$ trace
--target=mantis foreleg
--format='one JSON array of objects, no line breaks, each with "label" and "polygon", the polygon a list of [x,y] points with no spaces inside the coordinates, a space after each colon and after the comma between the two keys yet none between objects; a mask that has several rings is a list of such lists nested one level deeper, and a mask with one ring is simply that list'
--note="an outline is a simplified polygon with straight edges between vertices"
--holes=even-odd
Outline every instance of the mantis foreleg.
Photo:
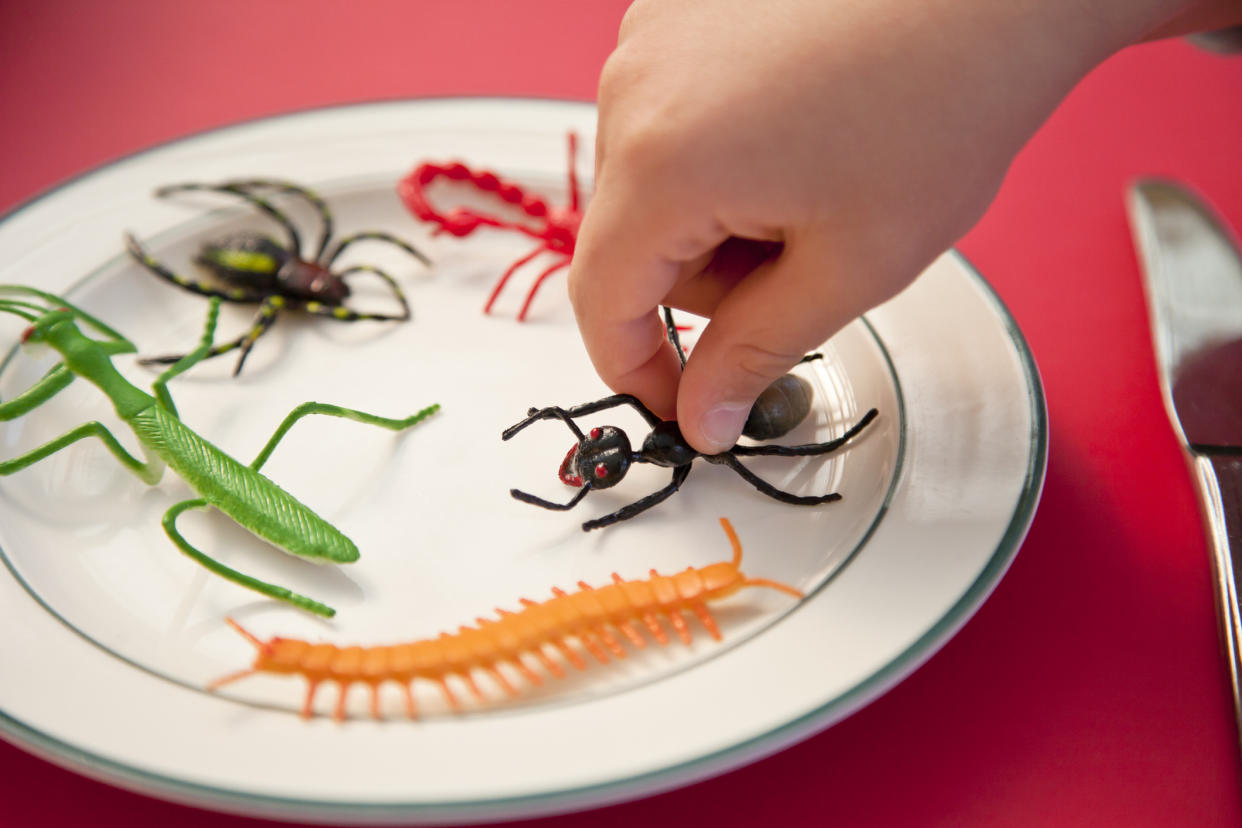
[{"label": "mantis foreleg", "polygon": [[175,522],[180,514],[190,509],[205,508],[210,505],[207,500],[199,498],[185,501],[173,505],[163,516],[162,523],[167,535],[183,553],[212,572],[228,580],[272,598],[283,601],[321,616],[330,617],[335,614],[335,610],[308,597],[279,586],[248,576],[217,561],[191,545],[176,529]]},{"label": "mantis foreleg", "polygon": [[297,407],[286,417],[250,466],[253,470],[258,471],[267,460],[280,441],[297,421],[310,414],[322,414],[349,419],[366,424],[378,426],[394,431],[401,431],[416,424],[439,410],[439,404],[434,404],[408,417],[399,419],[387,418],[352,409],[329,404],[314,402],[307,402]]},{"label": "mantis foreleg", "polygon": [[[80,426],[53,440],[27,453],[0,463],[0,476],[5,476],[21,470],[79,440],[94,436],[99,438],[110,452],[137,476],[149,485],[157,484],[162,476],[165,465],[163,461],[157,458],[143,462],[130,455],[101,423],[94,421]],[[18,402],[20,398],[11,402]]]},{"label": "mantis foreleg", "polygon": [[76,376],[61,362],[55,366],[36,383],[7,402],[0,404],[0,421],[7,421],[22,416],[50,399],[70,384]]},{"label": "mantis foreleg", "polygon": [[221,299],[211,296],[203,333],[198,347],[178,360],[158,376],[152,387],[159,402],[168,411],[179,418],[174,402],[166,386],[168,381],[187,370],[210,355],[212,349]]}]

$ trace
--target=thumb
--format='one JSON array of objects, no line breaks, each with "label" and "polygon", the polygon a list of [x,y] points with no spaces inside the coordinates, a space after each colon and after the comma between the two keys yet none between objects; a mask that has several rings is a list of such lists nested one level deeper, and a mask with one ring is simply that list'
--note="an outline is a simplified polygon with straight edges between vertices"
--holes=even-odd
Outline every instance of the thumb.
[{"label": "thumb", "polygon": [[834,272],[833,259],[822,240],[800,243],[790,240],[779,257],[758,267],[739,282],[721,299],[688,359],[678,387],[677,418],[684,437],[697,450],[708,455],[726,451],[735,444],[756,398],[767,386],[791,369],[805,354],[818,348],[834,333],[871,306],[840,273]]}]

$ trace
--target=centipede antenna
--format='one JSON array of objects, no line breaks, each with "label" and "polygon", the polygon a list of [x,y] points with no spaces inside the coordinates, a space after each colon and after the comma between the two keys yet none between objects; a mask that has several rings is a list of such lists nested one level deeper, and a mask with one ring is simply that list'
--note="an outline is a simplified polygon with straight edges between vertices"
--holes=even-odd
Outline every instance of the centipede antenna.
[{"label": "centipede antenna", "polygon": [[255,674],[259,672],[256,668],[249,668],[231,673],[216,679],[208,683],[205,688],[209,692],[213,692],[217,689],[222,686]]},{"label": "centipede antenna", "polygon": [[720,524],[731,544],[733,552],[732,565],[739,568],[742,558],[742,546],[739,538],[734,528],[728,518],[722,516],[719,519]]},{"label": "centipede antenna", "polygon": [[235,630],[259,650],[263,650],[266,646],[264,642],[243,627],[231,617],[226,617],[225,621]]},{"label": "centipede antenna", "polygon": [[742,586],[752,586],[767,587],[779,590],[799,599],[806,597],[803,592],[789,585],[773,580],[761,578],[746,578],[741,583]]}]

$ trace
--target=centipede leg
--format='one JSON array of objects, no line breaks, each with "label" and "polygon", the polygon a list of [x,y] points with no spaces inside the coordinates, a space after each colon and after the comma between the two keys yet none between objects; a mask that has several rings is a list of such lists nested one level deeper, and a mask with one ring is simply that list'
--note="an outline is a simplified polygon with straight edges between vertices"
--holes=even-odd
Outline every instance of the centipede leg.
[{"label": "centipede leg", "polygon": [[511,697],[515,697],[519,694],[517,690],[503,674],[496,665],[490,665],[484,668],[486,671],[501,688],[505,693]]},{"label": "centipede leg", "polygon": [[455,712],[460,712],[461,708],[460,703],[452,691],[448,684],[446,677],[440,676],[437,680],[444,696],[451,709]]},{"label": "centipede leg", "polygon": [[704,603],[694,603],[689,605],[689,609],[692,611],[714,639],[718,641],[722,639],[721,633],[713,617]]},{"label": "centipede leg", "polygon": [[678,634],[683,643],[689,645],[692,640],[691,633],[687,624],[679,609],[671,608],[667,613],[670,622],[674,629]]},{"label": "centipede leg", "polygon": [[663,628],[660,624],[658,618],[654,613],[648,612],[644,612],[640,617],[655,640],[662,645],[667,645],[669,640]]},{"label": "centipede leg", "polygon": [[414,720],[418,719],[418,712],[412,689],[412,682],[401,683],[401,687],[406,714],[409,719]]},{"label": "centipede leg", "polygon": [[308,685],[306,694],[300,714],[303,719],[310,719],[313,715],[313,699],[321,681],[308,679]]},{"label": "centipede leg", "polygon": [[333,714],[333,719],[339,723],[344,721],[346,717],[346,705],[347,695],[350,684],[341,680],[338,684],[339,690],[337,700]]},{"label": "centipede leg", "polygon": [[543,650],[541,646],[532,650],[532,652],[545,669],[556,678],[564,678],[566,674],[563,668]]}]

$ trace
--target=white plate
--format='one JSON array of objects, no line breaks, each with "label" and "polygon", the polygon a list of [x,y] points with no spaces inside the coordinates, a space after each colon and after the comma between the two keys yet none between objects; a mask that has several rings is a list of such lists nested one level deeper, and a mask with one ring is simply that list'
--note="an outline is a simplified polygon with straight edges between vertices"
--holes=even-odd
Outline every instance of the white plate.
[{"label": "white plate", "polygon": [[[565,199],[565,133],[583,135],[580,170],[589,171],[594,108],[569,102],[471,99],[380,103],[314,111],[221,129],[138,154],[82,177],[16,210],[0,226],[0,280],[64,292],[136,341],[144,355],[185,349],[199,334],[206,302],[154,278],[123,256],[122,232],[131,229],[161,260],[186,273],[197,244],[231,229],[270,226],[255,211],[216,194],[157,200],[151,191],[166,183],[271,175],[314,186],[332,206],[340,233],[379,228],[412,240],[437,262],[429,271],[382,243],[359,243],[344,260],[384,266],[404,284],[415,318],[404,324],[284,318],[258,344],[240,380],[230,378],[231,356],[201,365],[171,384],[185,423],[247,462],[294,405],[311,398],[397,417],[438,401],[443,412],[402,435],[332,418],[311,418],[294,427],[263,471],[352,536],[363,558],[351,567],[314,567],[281,554],[213,512],[182,519],[187,536],[229,564],[331,603],[340,613],[328,623],[221,581],[177,553],[160,528],[160,515],[190,491],[174,474],[148,489],[93,441],[85,441],[0,482],[0,665],[0,730],[11,741],[77,771],[157,796],[247,814],[359,822],[435,822],[545,814],[632,798],[701,779],[776,751],[838,721],[907,676],[963,625],[1005,572],[1029,524],[1043,479],[1047,434],[1041,384],[1020,332],[983,280],[955,253],[941,258],[909,290],[825,344],[826,360],[798,368],[817,388],[817,408],[784,443],[831,439],[873,405],[881,415],[853,446],[828,458],[754,460],[751,467],[780,487],[806,492],[841,491],[843,501],[809,509],[764,498],[729,470],[699,462],[680,493],[636,519],[587,535],[578,526],[663,486],[669,472],[645,467],[566,513],[549,512],[512,500],[509,487],[567,500],[554,472],[573,438],[559,422],[538,423],[507,443],[498,434],[533,405],[574,405],[607,395],[581,351],[561,275],[551,277],[523,325],[513,318],[536,268],[520,271],[490,317],[480,310],[495,277],[531,243],[518,235],[485,229],[463,239],[432,235],[398,203],[393,183],[422,159],[456,159],[497,170],[556,201]],[[717,517],[730,517],[743,540],[747,573],[794,583],[809,595],[801,603],[774,591],[750,589],[715,607],[725,640],[649,648],[505,701],[480,677],[491,699],[455,716],[421,686],[422,721],[403,720],[396,688],[383,698],[388,721],[367,719],[365,693],[351,694],[348,723],[298,718],[302,681],[258,676],[208,695],[202,685],[249,662],[252,648],[222,623],[231,614],[263,637],[280,634],[351,643],[389,643],[434,635],[557,587],[703,565],[729,556]],[[101,419],[130,447],[135,444],[102,395],[81,380],[39,410],[0,429],[0,457],[8,458],[89,419]],[[0,400],[28,386],[50,364],[15,351],[0,374]],[[615,410],[583,419],[583,426],[618,423],[638,441],[645,430],[631,411]],[[235,335],[248,325],[251,309],[225,306],[220,336]],[[116,363],[135,384],[147,387],[155,374],[126,356]],[[379,308],[384,292],[359,279],[358,305]],[[21,327],[6,317],[0,335],[11,344]],[[301,227],[314,227],[313,216],[289,206]],[[318,709],[329,710],[336,693],[323,691]]]}]

